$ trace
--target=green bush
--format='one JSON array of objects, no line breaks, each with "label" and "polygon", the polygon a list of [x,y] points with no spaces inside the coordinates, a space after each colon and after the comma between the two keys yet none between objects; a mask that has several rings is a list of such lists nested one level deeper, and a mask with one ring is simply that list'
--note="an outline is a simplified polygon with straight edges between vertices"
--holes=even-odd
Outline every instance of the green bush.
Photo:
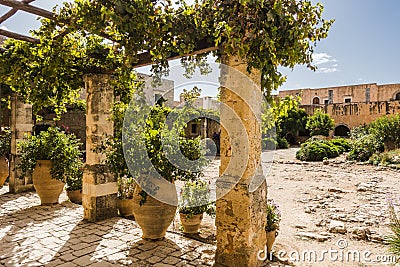
[{"label": "green bush", "polygon": [[296,154],[296,158],[300,160],[307,161],[321,161],[325,158],[333,158],[339,156],[340,152],[340,149],[329,141],[317,139],[312,139],[302,144],[300,149]]},{"label": "green bush", "polygon": [[11,153],[11,130],[9,129],[5,129],[0,135],[0,156],[5,156],[8,160]]},{"label": "green bush", "polygon": [[390,227],[393,233],[385,239],[388,241],[390,247],[389,250],[391,252],[397,256],[400,256],[400,220],[395,210],[395,203],[393,203],[393,200],[389,200],[389,207],[390,223]]},{"label": "green bush", "polygon": [[329,136],[329,131],[334,129],[334,121],[329,115],[325,113],[321,110],[316,110],[314,114],[308,118],[306,125],[306,129],[310,131],[310,135],[313,136],[318,135]]},{"label": "green bush", "polygon": [[398,150],[394,150],[381,153],[376,153],[371,156],[368,162],[374,165],[382,164],[383,165],[400,165],[400,149],[396,149]]},{"label": "green bush", "polygon": [[351,140],[355,140],[365,135],[369,134],[368,127],[369,126],[364,125],[360,125],[362,126],[354,127],[350,132],[350,138]]},{"label": "green bush", "polygon": [[363,161],[368,161],[371,156],[375,153],[378,152],[382,152],[384,149],[383,139],[373,134],[366,134],[352,141],[352,149],[348,155],[348,159],[352,160]]},{"label": "green bush", "polygon": [[79,149],[81,144],[74,134],[67,134],[58,128],[50,127],[47,131],[43,131],[36,135],[27,135],[24,140],[18,144],[18,148],[21,153],[21,161],[18,166],[21,170],[21,177],[31,175],[36,165],[37,160],[51,160],[53,165],[50,172],[53,179],[56,179],[67,183],[67,189],[72,190],[79,189],[82,184],[82,169],[83,165],[81,157],[82,157],[82,153]]},{"label": "green bush", "polygon": [[396,147],[396,148],[400,148],[400,114],[396,114],[398,115],[389,116],[385,116],[377,119],[369,124],[369,133],[375,134],[377,136],[381,137],[384,142],[393,142]]},{"label": "green bush", "polygon": [[289,144],[286,138],[278,137],[277,140],[277,147],[280,149],[285,149],[289,148]]},{"label": "green bush", "polygon": [[341,153],[345,152],[349,152],[351,149],[352,148],[351,143],[348,139],[342,138],[336,138],[331,140],[330,141],[330,142],[340,148],[342,152]]},{"label": "green bush", "polygon": [[278,136],[276,140],[273,138],[268,138],[268,137],[262,139],[262,149],[265,150],[285,149],[289,148],[289,144],[288,142],[285,138],[279,137]]},{"label": "green bush", "polygon": [[274,150],[278,147],[278,143],[276,142],[274,138],[269,138],[267,137],[262,139],[262,149],[265,150]]}]

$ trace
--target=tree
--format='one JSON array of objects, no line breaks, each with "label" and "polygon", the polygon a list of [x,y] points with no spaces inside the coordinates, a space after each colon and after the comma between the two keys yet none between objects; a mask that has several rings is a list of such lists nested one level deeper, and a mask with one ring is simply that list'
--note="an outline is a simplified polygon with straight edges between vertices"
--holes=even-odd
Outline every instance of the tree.
[{"label": "tree", "polygon": [[287,139],[288,135],[297,136],[299,132],[303,132],[305,128],[307,117],[305,110],[299,107],[300,97],[287,96],[283,99],[278,99],[272,102],[272,107],[265,108],[262,116],[263,128],[262,132],[265,137],[272,137],[270,131],[275,130],[277,138],[283,138]]},{"label": "tree", "polygon": [[329,131],[333,130],[334,128],[334,120],[327,114],[322,111],[322,110],[319,109],[315,111],[313,115],[309,117],[307,121],[306,128],[310,131],[310,135],[313,136],[318,135],[329,136]]},{"label": "tree", "polygon": [[396,114],[396,115],[389,116],[385,116],[377,119],[370,123],[368,127],[370,133],[371,133],[382,138],[384,142],[388,143],[392,142],[394,144],[395,148],[400,148],[400,114]]}]

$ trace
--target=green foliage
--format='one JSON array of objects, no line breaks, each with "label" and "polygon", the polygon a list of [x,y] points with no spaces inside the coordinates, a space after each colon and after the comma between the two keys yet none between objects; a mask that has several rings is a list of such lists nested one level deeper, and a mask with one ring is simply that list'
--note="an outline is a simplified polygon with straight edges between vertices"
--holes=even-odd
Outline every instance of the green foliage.
[{"label": "green foliage", "polygon": [[71,172],[71,174],[65,176],[66,190],[69,191],[80,190],[82,189],[83,173],[83,167],[80,167],[77,171],[76,169]]},{"label": "green foliage", "polygon": [[301,145],[301,149],[297,151],[296,156],[297,159],[305,161],[321,161],[325,158],[333,158],[338,156],[342,150],[335,145],[329,141],[313,138],[311,138]]},{"label": "green foliage", "polygon": [[333,130],[334,128],[334,121],[329,115],[325,113],[321,110],[316,110],[313,115],[308,118],[306,126],[306,129],[310,131],[310,135],[312,136],[321,135],[325,136],[329,136],[329,131]]},{"label": "green foliage", "polygon": [[264,111],[262,115],[262,132],[264,138],[276,138],[278,148],[287,148],[288,146],[286,137],[290,134],[297,137],[299,131],[300,132],[304,131],[307,118],[307,115],[304,109],[299,108],[300,101],[299,97],[288,96],[283,99],[279,99],[272,102],[271,108],[264,102]]},{"label": "green foliage", "polygon": [[2,67],[0,71],[0,77],[3,82],[11,87],[25,102],[33,104],[33,110],[34,114],[43,109],[49,107],[53,108],[56,114],[59,116],[66,111],[66,106],[82,102],[79,96],[84,86],[83,75],[86,73],[98,73],[105,66],[115,69],[114,63],[111,58],[106,59],[93,59],[94,53],[106,53],[105,58],[109,51],[103,43],[103,39],[92,35],[83,37],[82,33],[77,32],[68,34],[62,38],[55,38],[57,31],[52,27],[56,27],[50,21],[43,20],[41,29],[34,34],[42,40],[39,44],[34,44],[22,41],[8,40],[5,45],[6,51],[0,55],[0,63]]},{"label": "green foliage", "polygon": [[65,182],[71,182],[71,184],[67,184],[67,187],[77,187],[77,185],[82,178],[82,153],[79,149],[81,144],[79,142],[73,134],[66,134],[57,128],[51,127],[46,131],[40,132],[40,135],[27,135],[24,141],[18,144],[18,148],[21,153],[21,161],[18,168],[21,168],[22,173],[22,177],[33,172],[37,160],[51,160],[53,165],[50,172],[53,178]]},{"label": "green foliage", "polygon": [[120,177],[117,181],[118,185],[118,198],[123,199],[132,199],[134,194],[134,189],[135,191],[136,184],[135,180],[131,177],[123,176],[124,177]]},{"label": "green foliage", "polygon": [[369,134],[369,131],[367,126],[365,125],[360,125],[362,126],[354,127],[350,132],[350,139],[354,141],[355,140],[362,137],[363,136]]},{"label": "green foliage", "polygon": [[361,135],[356,139],[352,141],[352,148],[348,156],[348,159],[352,160],[361,161],[368,161],[371,156],[375,153],[378,152],[382,152],[384,149],[383,141],[382,138],[377,136],[373,134],[364,134],[366,135]]},{"label": "green foliage", "polygon": [[0,135],[0,155],[5,157],[8,159],[11,153],[11,130],[9,129],[4,129]]},{"label": "green foliage", "polygon": [[282,138],[278,136],[277,139],[277,144],[279,149],[285,149],[289,148],[289,144],[287,140],[284,138]]},{"label": "green foliage", "polygon": [[277,147],[277,140],[276,142],[274,138],[270,138],[266,137],[262,139],[262,149],[265,150],[275,150]]},{"label": "green foliage", "polygon": [[396,114],[396,115],[389,116],[385,116],[377,119],[369,124],[369,132],[376,135],[383,139],[384,142],[393,142],[396,148],[400,148],[400,114]]},{"label": "green foliage", "polygon": [[389,251],[398,256],[400,256],[400,221],[396,213],[395,208],[395,202],[394,204],[392,200],[389,200],[389,206],[390,226],[391,231],[392,229],[392,234],[385,239],[388,241],[390,247]]},{"label": "green foliage", "polygon": [[66,110],[66,105],[80,102],[79,93],[83,87],[83,73],[111,73],[121,68],[131,73],[133,66],[145,58],[140,54],[146,51],[154,71],[166,72],[168,68],[168,57],[180,55],[190,75],[195,65],[206,71],[205,61],[207,53],[194,56],[185,56],[205,46],[221,48],[213,54],[221,61],[225,55],[237,55],[247,62],[249,72],[253,69],[260,70],[262,87],[266,94],[280,85],[285,79],[278,69],[280,65],[292,68],[297,64],[304,64],[312,69],[312,53],[317,41],[327,37],[328,30],[333,22],[322,19],[323,5],[314,5],[308,0],[298,2],[290,0],[234,1],[211,0],[197,1],[191,5],[179,0],[175,3],[171,1],[136,0],[76,0],[72,3],[65,3],[59,10],[54,10],[57,14],[55,20],[41,19],[42,25],[39,30],[33,32],[34,37],[39,39],[39,43],[31,43],[9,40],[5,43],[6,52],[0,54],[0,79],[27,102],[33,103],[35,115],[39,110],[52,106],[58,116]]},{"label": "green foliage", "polygon": [[189,102],[190,103],[194,101],[198,98],[200,97],[201,93],[201,89],[196,86],[194,86],[191,90],[183,89],[183,92],[181,94],[183,97],[185,102]]},{"label": "green foliage", "polygon": [[199,180],[197,181],[186,181],[184,185],[181,190],[180,195],[179,212],[186,215],[187,218],[190,218],[196,215],[206,212],[210,215],[214,215],[214,207],[213,209],[214,204],[209,200],[210,193],[210,189],[208,183],[204,181]]},{"label": "green foliage", "polygon": [[330,142],[335,145],[339,148],[341,152],[339,153],[348,152],[352,149],[351,143],[348,139],[342,138],[337,138],[330,140]]},{"label": "green foliage", "polygon": [[275,202],[271,201],[272,202],[267,202],[266,219],[265,231],[268,232],[276,230],[280,229],[279,228],[279,224],[281,220],[281,213],[279,209],[279,207]]},{"label": "green foliage", "polygon": [[[200,137],[193,139],[184,138],[184,128],[192,111],[191,106],[185,106],[176,114],[171,114],[171,109],[167,107],[156,105],[152,107],[148,107],[150,112],[148,116],[144,118],[125,118],[125,125],[127,129],[124,133],[124,152],[132,175],[139,175],[143,173],[150,173],[154,169],[163,179],[172,182],[178,179],[186,181],[191,180],[198,180],[202,175],[201,169],[209,163],[205,156],[205,148],[200,141]],[[137,108],[142,113],[146,108],[145,106],[131,105],[131,112],[136,112]],[[148,185],[148,189],[154,190],[158,190],[158,187],[154,185]],[[142,192],[143,204],[147,196],[147,192]],[[166,120],[169,113],[173,116],[167,118],[172,125],[168,124]],[[142,149],[145,149],[146,156],[142,154]],[[143,124],[137,121],[143,120]],[[151,160],[148,163],[147,159]]]},{"label": "green foliage", "polygon": [[374,165],[379,165],[379,164],[391,167],[398,168],[400,167],[400,149],[395,149],[397,150],[386,151],[388,152],[377,153],[373,154],[369,159],[369,163],[373,164]]}]

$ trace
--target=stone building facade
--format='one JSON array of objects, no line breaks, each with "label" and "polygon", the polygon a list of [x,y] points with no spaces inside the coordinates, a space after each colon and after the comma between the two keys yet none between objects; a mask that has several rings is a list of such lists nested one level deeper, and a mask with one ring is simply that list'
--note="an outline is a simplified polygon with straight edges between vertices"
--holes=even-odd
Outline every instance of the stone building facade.
[{"label": "stone building facade", "polygon": [[312,115],[316,109],[322,109],[334,119],[335,123],[335,130],[333,135],[338,136],[345,136],[352,128],[369,123],[376,119],[385,115],[392,115],[400,113],[400,84],[394,84],[380,85],[373,83],[371,84],[364,84],[345,86],[311,89],[301,89],[280,91],[278,96],[282,98],[290,95],[301,97],[301,106],[306,110],[307,114]]},{"label": "stone building facade", "polygon": [[376,83],[364,84],[323,88],[309,89],[311,88],[279,91],[278,96],[283,98],[289,95],[296,95],[301,97],[301,104],[304,105],[332,104],[345,103],[363,103],[387,101],[400,100],[400,84],[395,84],[379,85]]}]

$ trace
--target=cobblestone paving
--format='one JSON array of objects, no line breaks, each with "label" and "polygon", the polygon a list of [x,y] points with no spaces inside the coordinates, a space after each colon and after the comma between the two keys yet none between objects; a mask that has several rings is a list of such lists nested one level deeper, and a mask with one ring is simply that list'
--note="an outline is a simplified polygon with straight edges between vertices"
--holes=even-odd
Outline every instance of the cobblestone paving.
[{"label": "cobblestone paving", "polygon": [[[141,230],[135,221],[121,218],[115,218],[95,223],[90,223],[83,220],[83,207],[68,202],[64,192],[60,198],[61,204],[52,206],[40,206],[40,201],[36,193],[8,194],[8,187],[0,188],[0,266],[102,266],[212,266],[214,261],[215,246],[184,237],[178,234],[168,232],[164,240],[155,242],[141,240]],[[170,230],[179,232],[178,227],[175,223]]]}]

